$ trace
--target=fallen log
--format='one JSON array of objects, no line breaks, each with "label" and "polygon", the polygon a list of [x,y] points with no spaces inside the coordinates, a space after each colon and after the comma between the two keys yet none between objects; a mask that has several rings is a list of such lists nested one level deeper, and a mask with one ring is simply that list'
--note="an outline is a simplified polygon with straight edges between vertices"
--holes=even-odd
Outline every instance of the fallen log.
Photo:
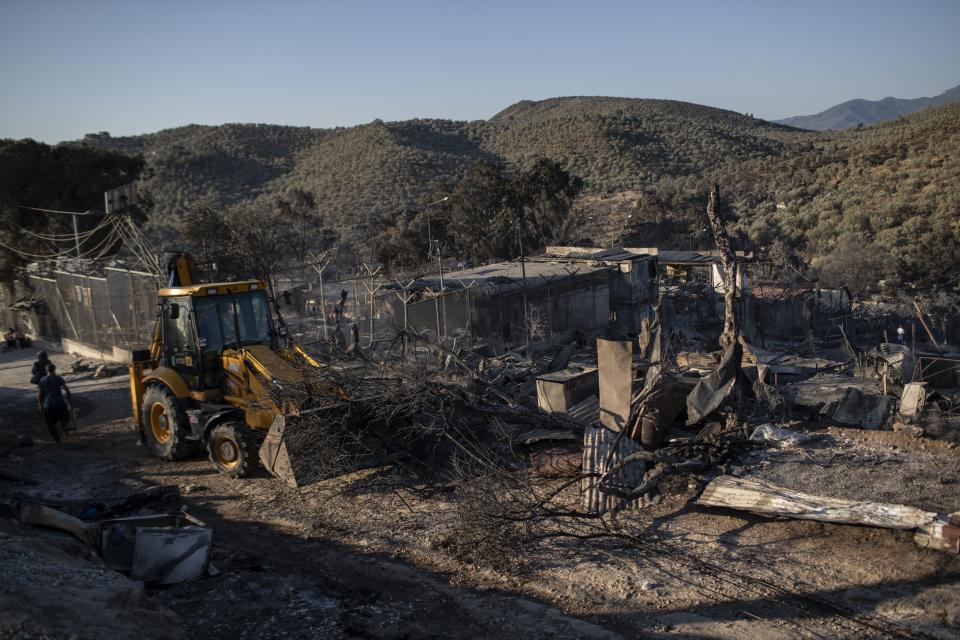
[{"label": "fallen log", "polygon": [[44,526],[59,529],[68,532],[92,548],[97,548],[97,540],[93,529],[81,520],[60,511],[36,503],[22,502],[17,506],[18,519],[25,524]]},{"label": "fallen log", "polygon": [[707,506],[722,507],[770,516],[778,516],[835,523],[862,525],[893,529],[915,531],[915,541],[919,546],[960,553],[960,513],[947,516],[905,505],[856,501],[827,497],[804,493],[757,480],[722,476],[710,482],[696,503]]}]

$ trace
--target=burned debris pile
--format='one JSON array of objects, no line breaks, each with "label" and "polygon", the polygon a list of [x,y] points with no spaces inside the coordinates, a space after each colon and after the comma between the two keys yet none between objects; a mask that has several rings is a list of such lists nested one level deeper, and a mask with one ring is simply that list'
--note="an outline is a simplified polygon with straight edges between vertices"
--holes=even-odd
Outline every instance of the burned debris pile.
[{"label": "burned debris pile", "polygon": [[[852,303],[848,294],[778,284],[746,304],[743,256],[731,251],[714,191],[707,210],[718,251],[706,257],[663,251],[660,277],[647,280],[648,254],[639,249],[597,251],[552,247],[537,268],[545,273],[560,264],[569,280],[562,291],[544,277],[543,299],[569,295],[562,305],[597,299],[598,273],[610,273],[609,308],[623,273],[645,274],[621,303],[631,305],[630,316],[619,307],[603,339],[579,327],[591,318],[579,317],[569,328],[546,311],[551,330],[510,337],[507,322],[497,336],[495,316],[513,318],[526,284],[506,266],[494,265],[495,278],[476,287],[460,285],[446,303],[462,305],[462,319],[471,332],[462,341],[441,339],[450,326],[441,315],[441,296],[431,295],[429,308],[416,311],[390,344],[403,343],[402,353],[355,349],[340,350],[342,359],[304,372],[304,384],[274,389],[276,404],[298,408],[284,426],[270,430],[276,454],[288,461],[278,475],[298,488],[371,468],[389,470],[379,478],[448,488],[462,518],[474,523],[460,533],[480,549],[484,535],[517,541],[545,537],[621,534],[630,519],[682,487],[696,487],[688,502],[705,487],[736,487],[756,469],[775,462],[778,449],[808,447],[830,428],[887,431],[956,439],[960,405],[956,378],[960,361],[928,331],[933,348],[873,341],[871,332],[853,333],[848,315],[831,324],[818,315]],[[957,552],[957,516],[934,513],[916,533],[933,548]],[[843,502],[844,496],[821,497],[797,488],[780,488],[803,496],[804,504]],[[419,311],[431,311],[437,333],[415,330]],[[791,336],[791,307],[809,320],[802,334]],[[590,285],[578,290],[574,269],[590,265]],[[500,311],[481,303],[483,296],[496,301]],[[705,267],[705,281],[689,275]]]}]

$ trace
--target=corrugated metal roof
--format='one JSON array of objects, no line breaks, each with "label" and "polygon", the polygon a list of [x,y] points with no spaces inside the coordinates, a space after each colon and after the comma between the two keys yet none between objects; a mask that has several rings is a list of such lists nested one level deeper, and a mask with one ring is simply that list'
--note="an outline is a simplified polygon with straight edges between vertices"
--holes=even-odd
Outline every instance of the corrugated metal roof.
[{"label": "corrugated metal roof", "polygon": [[695,251],[673,250],[661,250],[659,253],[659,262],[665,264],[680,264],[699,263],[704,264],[721,263],[720,256],[706,254]]},{"label": "corrugated metal roof", "polygon": [[[526,272],[527,287],[540,286],[568,278],[585,276],[613,269],[614,267],[601,264],[573,264],[540,260],[526,260],[523,266],[519,260],[491,264],[453,272],[445,273],[443,279],[444,289],[458,290],[474,283],[479,286],[495,286],[503,288],[523,287],[524,272]],[[429,288],[440,289],[440,275],[432,275],[418,278],[410,288],[414,290]]]},{"label": "corrugated metal roof", "polygon": [[547,247],[546,251],[540,256],[535,256],[534,260],[538,257],[561,259],[588,260],[614,261],[633,260],[654,257],[650,254],[633,251],[620,247],[605,248],[573,247]]}]

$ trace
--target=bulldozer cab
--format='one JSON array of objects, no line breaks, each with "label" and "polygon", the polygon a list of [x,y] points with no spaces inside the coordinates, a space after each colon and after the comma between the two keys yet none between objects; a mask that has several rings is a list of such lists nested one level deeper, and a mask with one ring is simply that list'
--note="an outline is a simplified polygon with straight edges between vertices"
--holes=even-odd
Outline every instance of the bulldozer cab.
[{"label": "bulldozer cab", "polygon": [[276,348],[278,336],[272,321],[268,298],[261,282],[248,282],[225,285],[211,284],[161,290],[162,325],[162,361],[181,375],[191,390],[219,389],[223,381],[222,356],[225,350],[237,350],[254,345],[263,345]]}]

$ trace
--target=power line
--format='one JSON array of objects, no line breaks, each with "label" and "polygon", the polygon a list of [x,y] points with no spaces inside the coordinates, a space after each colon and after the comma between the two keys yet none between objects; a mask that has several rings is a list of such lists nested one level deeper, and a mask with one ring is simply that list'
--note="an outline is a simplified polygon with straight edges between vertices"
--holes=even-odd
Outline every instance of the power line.
[{"label": "power line", "polygon": [[26,205],[18,205],[16,206],[23,209],[47,213],[53,213],[73,215],[103,216],[108,215],[98,211],[89,210],[85,212],[78,212],[48,209],[25,206]]}]

